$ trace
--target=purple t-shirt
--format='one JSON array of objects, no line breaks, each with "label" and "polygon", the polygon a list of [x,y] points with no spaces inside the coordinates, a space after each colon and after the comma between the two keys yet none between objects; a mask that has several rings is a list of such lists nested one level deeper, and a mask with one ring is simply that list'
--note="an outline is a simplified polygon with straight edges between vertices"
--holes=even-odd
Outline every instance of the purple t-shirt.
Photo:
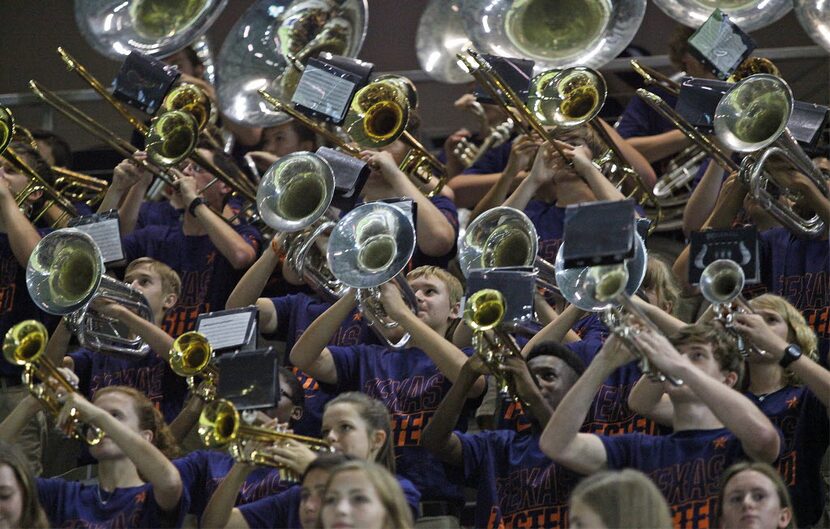
[{"label": "purple t-shirt", "polygon": [[520,528],[526,529],[539,528],[566,527],[569,495],[581,476],[551,461],[539,448],[539,435],[535,433],[518,434],[512,431],[496,430],[467,435],[455,432],[461,442],[463,451],[463,472],[465,485],[477,489],[474,527],[495,529]]},{"label": "purple t-shirt", "polygon": [[[348,347],[329,346],[338,376],[337,392],[360,391],[383,402],[390,411],[392,418],[393,443],[396,453],[396,466],[399,474],[413,482],[425,500],[449,501],[459,503],[464,501],[460,487],[450,483],[441,461],[420,445],[420,435],[453,383],[438,370],[436,365],[423,350],[414,347],[393,351],[378,345],[356,345]],[[466,431],[466,415],[462,415],[457,428]],[[471,349],[464,349],[467,355],[473,354]]]},{"label": "purple t-shirt", "polygon": [[79,390],[88,398],[92,399],[99,389],[110,386],[121,385],[133,387],[144,393],[162,413],[168,423],[172,422],[181,410],[188,391],[185,379],[175,374],[166,362],[152,351],[144,357],[137,360],[122,358],[108,354],[96,353],[84,348],[69,353],[74,362],[74,369],[79,379]]},{"label": "purple t-shirt", "polygon": [[155,502],[153,488],[150,483],[135,487],[117,489],[111,492],[102,492],[97,484],[88,484],[56,478],[47,479],[37,478],[38,496],[52,527],[69,528],[170,528],[181,527],[189,505],[187,490],[183,490],[178,508],[168,512],[163,512]]},{"label": "purple t-shirt", "polygon": [[827,355],[830,348],[830,244],[826,238],[810,239],[800,239],[784,228],[774,228],[763,232],[759,235],[761,271],[762,282],[770,292],[782,296],[801,311],[807,322],[818,337],[818,347],[822,363],[828,365]]},{"label": "purple t-shirt", "polygon": [[145,201],[141,204],[136,222],[135,229],[140,229],[152,225],[175,226],[181,221],[184,210],[174,208],[168,200],[163,200],[159,201]]},{"label": "purple t-shirt", "polygon": [[462,171],[462,174],[491,174],[503,172],[507,164],[512,146],[513,138],[500,145],[486,151],[474,164]]},{"label": "purple t-shirt", "polygon": [[[667,132],[676,128],[671,122],[655,111],[639,97],[632,97],[625,109],[617,124],[616,128],[621,137],[625,138],[656,135]],[[657,87],[648,87],[649,90],[663,99],[672,107],[676,106],[677,98],[664,90]]]},{"label": "purple t-shirt", "polygon": [[823,510],[825,498],[823,482],[820,472],[823,454],[827,451],[830,434],[830,422],[827,415],[827,409],[810,390],[802,386],[789,386],[762,397],[746,392],[746,396],[756,404],[783,434],[783,444],[780,458],[776,464],[779,471],[789,489],[799,527],[813,526],[818,522]]},{"label": "purple t-shirt", "polygon": [[[299,508],[301,496],[301,485],[296,485],[281,493],[265,497],[255,502],[239,506],[240,511],[251,529],[293,529],[300,528]],[[398,481],[408,504],[412,510],[414,519],[417,519],[418,507],[420,500],[420,494],[411,482],[401,477],[397,476]]]},{"label": "purple t-shirt", "polygon": [[538,255],[550,263],[554,263],[563,238],[564,221],[566,208],[557,206],[554,204],[535,199],[529,201],[524,211],[535,227],[538,237]]},{"label": "purple t-shirt", "polygon": [[[277,340],[286,342],[285,350],[290,351],[297,340],[313,321],[332,305],[315,297],[304,294],[292,294],[271,299],[276,311],[278,324],[277,332],[264,336],[270,340]],[[295,433],[319,438],[321,434],[321,423],[325,404],[337,395],[331,388],[321,384],[298,368],[291,368],[300,382],[305,393],[303,417],[293,425]],[[374,334],[363,321],[362,315],[355,307],[343,321],[329,344],[346,346],[364,343],[375,343],[376,339]]]},{"label": "purple t-shirt", "polygon": [[678,432],[665,436],[655,436],[640,434],[631,434],[599,437],[607,452],[607,466],[611,469],[633,468],[644,473],[653,480],[669,504],[676,529],[695,529],[703,527],[714,527],[721,477],[724,471],[731,465],[747,458],[742,449],[740,441],[726,428],[707,430],[691,430]]},{"label": "purple t-shirt", "polygon": [[[172,461],[180,473],[185,487],[188,491],[191,499],[189,513],[200,517],[213,494],[224,479],[234,464],[234,460],[228,453],[219,451],[198,450]],[[262,498],[280,493],[291,487],[292,483],[280,480],[279,469],[271,467],[257,466],[249,475],[241,487],[235,505],[241,505],[253,502]]]},{"label": "purple t-shirt", "polygon": [[[167,312],[162,327],[170,335],[176,337],[195,328],[196,318],[202,313],[224,309],[228,297],[245,271],[233,269],[230,263],[219,251],[207,235],[199,236],[187,236],[183,233],[181,224],[174,226],[153,225],[133,232],[122,239],[127,263],[144,256],[154,258],[168,265],[179,274],[182,285],[181,295],[176,305]],[[257,252],[261,243],[261,237],[257,229],[245,223],[233,227]]]},{"label": "purple t-shirt", "polygon": [[450,260],[455,257],[457,250],[457,242],[459,230],[458,214],[456,204],[446,196],[438,195],[429,199],[445,217],[453,229],[453,238],[454,244],[448,253],[440,256],[429,256],[423,253],[416,244],[415,250],[408,266],[406,270],[411,270],[418,267],[427,265],[436,266],[443,268],[447,268]]}]

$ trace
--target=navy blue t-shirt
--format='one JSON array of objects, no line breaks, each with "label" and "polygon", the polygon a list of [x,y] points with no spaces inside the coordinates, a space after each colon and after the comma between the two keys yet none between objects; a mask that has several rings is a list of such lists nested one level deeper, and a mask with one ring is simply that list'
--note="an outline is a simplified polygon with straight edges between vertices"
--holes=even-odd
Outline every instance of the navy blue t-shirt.
[{"label": "navy blue t-shirt", "polygon": [[184,213],[184,209],[175,209],[168,200],[162,200],[160,201],[145,201],[141,204],[136,222],[135,229],[140,229],[152,225],[174,226],[179,223]]},{"label": "navy blue t-shirt", "polygon": [[830,437],[830,422],[827,415],[827,409],[807,387],[788,386],[763,397],[746,392],[746,396],[756,404],[783,434],[783,444],[780,457],[776,464],[779,471],[789,489],[795,512],[797,522],[800,527],[813,526],[818,522],[823,510],[825,499],[824,489],[820,471],[823,456],[828,447],[828,437]]},{"label": "navy blue t-shirt", "polygon": [[456,432],[463,449],[463,472],[465,484],[477,490],[474,527],[491,529],[504,528],[520,528],[525,529],[567,527],[568,497],[581,476],[553,462],[540,451],[538,433],[519,434],[504,430],[496,430],[467,435]]},{"label": "navy blue t-shirt", "polygon": [[[396,467],[399,474],[413,482],[425,500],[450,501],[461,504],[464,500],[460,487],[449,483],[445,468],[438,459],[420,445],[421,434],[452,385],[422,349],[412,347],[393,352],[380,345],[357,345],[348,347],[329,346],[338,376],[337,392],[360,391],[383,402],[391,412],[393,443],[396,453]],[[458,423],[459,430],[466,431],[466,413]],[[473,354],[471,349],[464,349],[467,355]]]},{"label": "navy blue t-shirt", "polygon": [[726,428],[708,430],[691,430],[678,432],[665,436],[655,436],[640,434],[630,434],[611,436],[599,436],[607,454],[607,466],[611,469],[633,468],[644,473],[653,480],[670,505],[675,529],[695,529],[715,526],[715,520],[721,477],[723,473],[730,465],[749,458],[743,452],[740,441]]},{"label": "navy blue t-shirt", "polygon": [[488,150],[472,165],[462,171],[462,174],[487,174],[502,173],[506,167],[514,139],[510,139],[501,145],[495,147]]},{"label": "navy blue t-shirt", "polygon": [[[625,109],[616,126],[617,132],[624,138],[656,135],[670,131],[676,128],[671,122],[655,111],[639,97],[632,97]],[[649,90],[663,99],[672,107],[676,106],[677,98],[659,87],[648,87]]]},{"label": "navy blue t-shirt", "polygon": [[[202,450],[198,450],[172,461],[180,472],[184,487],[188,490],[191,501],[189,513],[200,517],[213,494],[222,482],[234,464],[233,457],[226,452]],[[236,505],[241,505],[253,502],[262,498],[280,493],[288,489],[294,484],[280,480],[279,469],[271,467],[257,466],[248,476],[242,486],[237,497]]]},{"label": "navy blue t-shirt", "polygon": [[554,204],[535,199],[529,201],[524,211],[535,227],[538,237],[538,255],[553,265],[556,256],[563,239],[565,212],[566,208],[557,206]]},{"label": "navy blue t-shirt", "polygon": [[170,512],[161,511],[155,501],[152,484],[146,483],[138,487],[120,488],[110,492],[102,492],[97,484],[87,484],[55,478],[47,479],[37,478],[38,496],[52,527],[69,528],[172,528],[181,527],[189,506],[189,496],[184,488],[178,508]]},{"label": "navy blue t-shirt", "polygon": [[[224,309],[228,297],[245,271],[233,269],[230,263],[219,251],[207,235],[199,236],[187,236],[183,233],[181,224],[174,226],[152,225],[133,232],[122,239],[127,263],[144,256],[151,257],[165,263],[179,274],[182,286],[181,295],[176,305],[167,312],[162,327],[170,335],[176,337],[195,328],[196,318],[202,313]],[[262,238],[256,228],[245,223],[233,227],[258,253]]]}]

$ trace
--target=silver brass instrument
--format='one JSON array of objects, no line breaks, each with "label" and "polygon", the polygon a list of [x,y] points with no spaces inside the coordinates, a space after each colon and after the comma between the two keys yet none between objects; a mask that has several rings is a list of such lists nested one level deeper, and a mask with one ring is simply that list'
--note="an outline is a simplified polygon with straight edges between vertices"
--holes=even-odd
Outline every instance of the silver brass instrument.
[{"label": "silver brass instrument", "polygon": [[200,436],[208,448],[226,448],[237,461],[279,467],[280,480],[289,481],[298,481],[299,477],[291,469],[281,466],[265,452],[247,447],[251,443],[268,443],[277,444],[293,441],[303,444],[315,452],[333,452],[330,444],[321,439],[245,424],[231,401],[218,399],[207,404],[201,413],[198,430]]},{"label": "silver brass instrument", "polygon": [[810,38],[817,44],[829,52],[830,52],[830,5],[822,0],[794,0],[796,16],[802,27]]},{"label": "silver brass instrument", "polygon": [[646,6],[646,0],[492,0],[485,2],[478,0],[461,0],[462,21],[467,35],[478,50],[495,55],[514,57],[526,57],[534,60],[538,69],[543,70],[581,65],[598,68],[617,56],[633,39],[644,17]]},{"label": "silver brass instrument", "polygon": [[261,99],[257,92],[262,89],[280,99],[290,99],[301,73],[295,66],[289,55],[301,63],[323,51],[355,58],[361,49],[368,26],[368,6],[366,0],[349,0],[334,2],[323,0],[257,0],[246,11],[229,32],[220,50],[217,61],[218,78],[217,93],[222,114],[231,120],[242,125],[262,127],[275,126],[288,120],[286,114],[275,111]]},{"label": "silver brass instrument", "polygon": [[414,311],[417,307],[417,300],[402,272],[410,260],[415,248],[415,229],[409,216],[396,206],[380,202],[372,202],[357,207],[341,218],[333,230],[329,240],[327,259],[333,275],[345,285],[358,289],[357,298],[361,312],[366,316],[372,328],[391,348],[398,349],[405,347],[410,337],[408,332],[394,344],[377,328],[396,329],[400,324],[388,317],[380,299],[380,285],[392,281],[401,291],[404,300]]},{"label": "silver brass instrument", "polygon": [[265,172],[261,180],[257,194],[257,208],[260,216],[265,223],[278,232],[289,234],[287,238],[286,258],[293,271],[323,298],[334,301],[344,294],[345,287],[334,278],[318,248],[316,242],[332,230],[336,222],[333,214],[329,209],[334,193],[335,182],[331,167],[324,158],[312,152],[296,152],[282,157]]},{"label": "silver brass instrument", "polygon": [[207,402],[215,399],[219,373],[213,362],[214,356],[213,349],[205,335],[196,331],[190,331],[184,333],[175,339],[169,352],[169,363],[172,370],[178,375],[186,378],[189,390],[193,392],[197,387],[195,377],[201,377],[204,382],[198,389],[199,396]]},{"label": "silver brass instrument", "polygon": [[554,265],[538,256],[538,235],[532,222],[521,210],[503,206],[488,210],[476,218],[468,225],[463,238],[459,241],[458,250],[459,265],[466,278],[472,269],[489,268],[499,268],[515,266],[534,266],[538,271],[536,283],[548,291],[559,292],[556,281]]},{"label": "silver brass instrument", "polygon": [[33,302],[42,310],[51,314],[62,315],[69,330],[77,335],[81,345],[91,350],[133,358],[146,356],[150,347],[139,337],[133,337],[128,327],[120,322],[94,310],[91,304],[97,297],[123,305],[151,323],[154,317],[146,298],[140,293],[128,285],[106,276],[103,257],[94,240],[84,232],[73,228],[65,228],[50,233],[42,238],[31,253],[26,270],[26,284]]},{"label": "silver brass instrument", "polygon": [[735,313],[753,313],[751,308],[742,295],[745,278],[743,270],[737,263],[728,259],[718,259],[706,266],[702,272],[699,285],[700,291],[704,298],[711,303],[715,319],[721,322],[726,330],[734,337],[738,349],[744,357],[748,356],[750,350],[761,353],[753,346],[747,343],[743,336],[735,330],[733,324]]},{"label": "silver brass instrument", "polygon": [[514,121],[510,118],[490,128],[488,133],[480,145],[476,145],[468,139],[463,137],[454,150],[454,154],[459,157],[464,168],[469,167],[476,163],[487,151],[503,144],[512,136],[515,125]]},{"label": "silver brass instrument", "polygon": [[208,30],[227,4],[226,0],[75,0],[74,7],[76,22],[83,37],[98,52],[112,59],[121,60],[132,50],[158,57],[162,57],[172,54],[188,45]]},{"label": "silver brass instrument", "polygon": [[[16,324],[6,333],[3,343],[3,355],[10,364],[23,366],[23,381],[32,394],[52,417],[57,418],[63,407],[63,396],[76,391],[45,353],[48,340],[48,331],[42,323],[36,320],[26,320]],[[90,445],[98,444],[105,435],[96,427],[83,424],[74,413],[64,426],[64,433],[69,437],[83,441]]]},{"label": "silver brass instrument", "polygon": [[787,83],[778,77],[767,74],[757,74],[740,81],[723,96],[716,109],[714,119],[715,134],[734,151],[755,153],[743,160],[740,171],[741,177],[749,186],[752,196],[781,223],[795,233],[808,237],[817,237],[825,231],[825,224],[818,214],[809,219],[801,216],[790,207],[785,206],[768,190],[774,184],[786,195],[787,187],[779,181],[775,172],[763,170],[766,163],[771,157],[778,157],[786,161],[792,169],[806,175],[823,195],[827,196],[828,186],[826,178],[799,146],[786,127],[793,109],[793,96]]},{"label": "silver brass instrument", "polygon": [[496,382],[499,394],[504,397],[509,397],[515,402],[520,402],[525,410],[529,409],[529,404],[520,398],[513,377],[502,370],[502,366],[508,357],[522,358],[521,351],[507,332],[502,328],[506,307],[506,301],[502,293],[494,289],[483,289],[474,293],[466,300],[463,317],[467,326],[474,331],[473,342],[476,352],[480,356]]},{"label": "silver brass instrument", "polygon": [[430,0],[423,12],[419,21],[416,36],[416,51],[421,68],[432,78],[442,82],[455,84],[468,82],[471,78],[457,65],[456,54],[473,45],[464,30],[460,13],[460,0]]},{"label": "silver brass instrument", "polygon": [[729,15],[730,20],[736,24],[744,31],[751,32],[772,24],[788,13],[792,8],[792,0],[752,0],[724,1],[702,0],[655,0],[655,3],[665,14],[684,25],[695,28],[700,27],[709,17],[715,8],[719,8],[725,13]]}]

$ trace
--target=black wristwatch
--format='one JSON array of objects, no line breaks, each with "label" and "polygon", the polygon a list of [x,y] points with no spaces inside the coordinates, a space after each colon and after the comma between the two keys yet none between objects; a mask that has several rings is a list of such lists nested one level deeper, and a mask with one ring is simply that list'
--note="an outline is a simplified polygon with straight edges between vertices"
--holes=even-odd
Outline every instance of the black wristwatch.
[{"label": "black wristwatch", "polygon": [[195,197],[191,202],[188,207],[188,211],[190,215],[195,217],[195,210],[199,205],[206,204],[206,201],[201,197]]},{"label": "black wristwatch", "polygon": [[799,346],[791,342],[784,350],[784,354],[779,361],[779,365],[785,368],[802,356],[802,351]]}]

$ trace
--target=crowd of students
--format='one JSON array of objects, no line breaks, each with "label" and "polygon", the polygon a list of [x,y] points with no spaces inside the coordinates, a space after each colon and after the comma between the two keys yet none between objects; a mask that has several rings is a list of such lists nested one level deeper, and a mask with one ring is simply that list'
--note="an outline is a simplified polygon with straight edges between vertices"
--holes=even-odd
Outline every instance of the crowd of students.
[{"label": "crowd of students", "polygon": [[[101,209],[118,208],[126,266],[110,270],[147,298],[152,321],[111,300],[96,299],[93,309],[122,323],[148,344],[152,352],[137,360],[77,348],[65,323],[37,309],[26,288],[25,271],[29,255],[49,227],[31,224],[25,214],[44,200],[37,192],[20,209],[14,200],[29,178],[5,163],[0,170],[0,332],[29,317],[44,322],[51,335],[44,354],[77,390],[61,392],[62,412],[51,417],[23,382],[22,367],[0,359],[0,527],[384,527],[762,528],[821,527],[827,524],[826,452],[830,443],[828,347],[830,335],[830,255],[827,229],[817,238],[799,238],[757,206],[743,181],[705,167],[682,220],[684,233],[748,222],[759,229],[761,283],[746,289],[750,309],[736,314],[730,331],[712,315],[688,281],[689,247],[676,256],[649,257],[644,281],[633,301],[660,330],[645,325],[625,342],[610,332],[601,319],[555,296],[536,296],[537,333],[516,337],[522,348],[498,369],[513,382],[515,400],[496,393],[493,377],[462,318],[464,285],[456,264],[460,206],[470,210],[470,220],[502,204],[524,211],[539,233],[539,256],[553,262],[562,243],[567,206],[625,198],[592,162],[604,148],[587,125],[559,136],[560,153],[537,138],[519,135],[485,153],[464,171],[453,147],[467,132],[452,134],[443,147],[451,177],[445,190],[429,199],[398,167],[408,149],[402,141],[361,154],[372,170],[360,198],[366,202],[403,196],[417,203],[416,248],[405,274],[418,305],[410,308],[392,282],[380,286],[380,302],[395,326],[375,333],[351,289],[333,304],[303,284],[285,261],[285,241],[279,234],[268,241],[254,224],[235,218],[241,203],[224,182],[207,187],[212,173],[192,161],[174,171],[178,182],[157,201],[144,200],[152,176],[131,158],[117,165]],[[324,440],[334,452],[322,455],[297,439],[245,445],[273,463],[263,467],[222,449],[205,449],[195,432],[207,397],[171,370],[169,360],[174,338],[194,329],[200,313],[256,306],[259,340],[282,349],[278,402],[254,415],[258,424]],[[603,124],[645,182],[653,184],[668,160],[689,142],[634,98],[616,128]],[[232,174],[244,153],[264,168],[289,153],[315,150],[318,138],[294,121],[262,130],[240,128],[232,155],[200,142],[200,155]],[[811,181],[793,170],[781,174],[799,192],[791,206],[815,212],[830,227],[830,201]],[[22,142],[12,146],[46,176],[51,165],[69,164],[61,139],[43,132],[39,151]],[[74,421],[103,436],[87,448],[63,440],[55,431]],[[199,65],[185,51],[171,59],[188,75],[199,76]],[[681,386],[642,375],[638,355],[645,355],[653,369]],[[692,74],[695,64],[681,46],[672,56]],[[86,478],[64,471],[93,463]],[[410,338],[404,349],[388,347],[406,333]],[[753,346],[742,356],[734,333]],[[487,111],[493,123],[505,117],[494,106]],[[279,468],[289,469],[300,481],[286,481]],[[409,131],[417,135],[418,120],[410,119]]]}]

